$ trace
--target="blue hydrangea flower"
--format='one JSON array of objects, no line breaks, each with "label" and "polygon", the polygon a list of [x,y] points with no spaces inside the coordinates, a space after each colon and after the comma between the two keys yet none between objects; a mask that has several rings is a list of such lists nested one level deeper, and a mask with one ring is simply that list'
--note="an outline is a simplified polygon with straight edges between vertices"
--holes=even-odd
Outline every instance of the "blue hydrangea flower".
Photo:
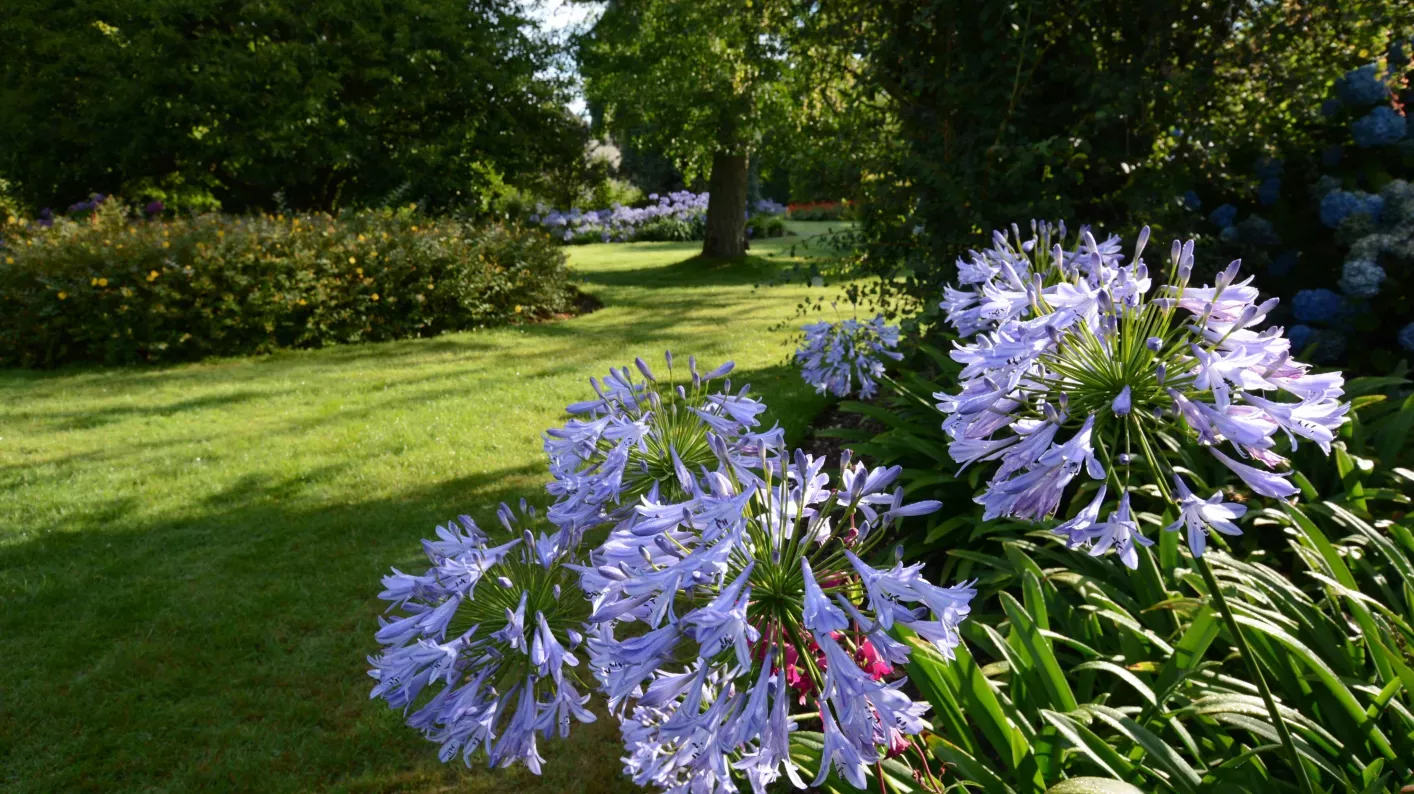
[{"label": "blue hydrangea flower", "polygon": [[1236,244],[1240,239],[1240,231],[1236,225],[1227,225],[1219,232],[1219,238],[1223,243]]},{"label": "blue hydrangea flower", "polygon": [[1269,177],[1264,180],[1259,187],[1257,193],[1259,202],[1262,206],[1268,207],[1276,204],[1280,197],[1282,182],[1280,177]]},{"label": "blue hydrangea flower", "polygon": [[1326,100],[1321,104],[1320,109],[1321,114],[1326,117],[1331,117],[1335,115],[1341,110],[1342,104],[1339,99],[1332,98]]},{"label": "blue hydrangea flower", "polygon": [[1286,250],[1273,259],[1269,268],[1270,275],[1280,278],[1291,274],[1294,270],[1299,261],[1299,252],[1292,250]]},{"label": "blue hydrangea flower", "polygon": [[822,321],[804,326],[805,338],[795,355],[803,379],[821,394],[828,393],[838,397],[846,397],[856,392],[865,399],[873,396],[877,389],[877,379],[884,374],[884,358],[901,359],[902,355],[894,350],[899,342],[899,328],[886,324],[881,314],[873,319],[862,323],[854,319],[833,323]]},{"label": "blue hydrangea flower", "polygon": [[1329,289],[1318,288],[1302,290],[1296,293],[1292,300],[1293,314],[1302,322],[1332,323],[1347,311],[1346,300],[1339,294]]},{"label": "blue hydrangea flower", "polygon": [[535,736],[567,735],[572,721],[593,722],[580,661],[589,613],[588,603],[577,593],[577,573],[571,568],[580,539],[567,531],[537,536],[521,523],[535,520],[535,513],[523,504],[520,518],[503,503],[498,515],[508,532],[522,531],[520,538],[494,547],[468,515],[437,530],[437,539],[422,542],[432,567],[418,576],[394,570],[383,581],[385,589],[379,596],[402,614],[381,620],[376,639],[386,647],[369,661],[375,684],[371,695],[408,714],[407,723],[441,746],[440,759],[445,762],[460,755],[467,764],[479,748],[493,767],[520,762],[539,775],[542,762]]},{"label": "blue hydrangea flower", "polygon": [[1181,200],[1182,205],[1187,209],[1193,211],[1201,210],[1202,206],[1202,201],[1198,194],[1192,190],[1188,190],[1182,195]]},{"label": "blue hydrangea flower", "polygon": [[[962,365],[957,392],[936,394],[952,459],[962,465],[996,463],[997,469],[976,501],[984,506],[983,521],[1004,517],[1043,522],[1059,514],[1067,493],[1087,492],[1092,481],[1096,496],[1054,529],[1070,547],[1098,554],[1114,549],[1125,566],[1138,566],[1138,546],[1146,545],[1125,499],[1132,487],[1156,488],[1184,517],[1169,529],[1185,526],[1193,555],[1203,554],[1209,531],[1236,533],[1234,505],[1194,496],[1161,457],[1153,460],[1151,432],[1184,439],[1218,461],[1257,494],[1281,499],[1295,494],[1276,446],[1276,433],[1285,432],[1293,446],[1298,436],[1327,449],[1347,410],[1340,373],[1315,374],[1291,357],[1292,347],[1279,329],[1258,330],[1278,300],[1261,301],[1251,278],[1238,282],[1239,261],[1231,263],[1210,285],[1192,286],[1193,244],[1174,241],[1163,269],[1173,280],[1156,291],[1143,255],[1150,229],[1144,228],[1128,266],[1118,244],[1100,244],[1086,231],[1076,252],[1042,245],[1042,236],[1004,248],[1017,262],[959,275],[980,281],[978,288],[996,307],[1022,306],[955,348],[951,357]],[[1117,507],[1104,519],[1108,498],[1117,498]]]},{"label": "blue hydrangea flower", "polygon": [[1284,162],[1279,158],[1267,157],[1263,156],[1257,160],[1254,167],[1254,172],[1257,177],[1264,180],[1274,178],[1279,178],[1284,172]]},{"label": "blue hydrangea flower", "polygon": [[1403,349],[1410,351],[1414,351],[1414,322],[1410,322],[1399,331],[1397,338],[1398,342]]},{"label": "blue hydrangea flower", "polygon": [[1406,118],[1388,105],[1382,105],[1377,107],[1368,114],[1352,123],[1351,128],[1352,135],[1357,144],[1363,148],[1368,148],[1393,144],[1404,138],[1407,128]]},{"label": "blue hydrangea flower", "polygon": [[1371,63],[1348,72],[1336,81],[1334,89],[1339,100],[1350,107],[1365,107],[1381,101],[1389,96],[1389,87],[1378,75],[1378,64]]},{"label": "blue hydrangea flower", "polygon": [[1226,203],[1216,208],[1209,216],[1209,221],[1219,228],[1224,228],[1232,225],[1236,218],[1238,212],[1236,207]]},{"label": "blue hydrangea flower", "polygon": [[1383,201],[1380,196],[1357,191],[1347,191],[1336,189],[1327,193],[1320,202],[1320,216],[1322,223],[1331,228],[1337,228],[1347,217],[1357,214],[1366,214],[1378,224],[1383,207]]},{"label": "blue hydrangea flower", "polygon": [[1372,298],[1379,294],[1382,282],[1386,279],[1386,271],[1375,262],[1363,259],[1353,259],[1344,263],[1341,277],[1338,282],[1341,289],[1346,295],[1357,298]]},{"label": "blue hydrangea flower", "polygon": [[1310,341],[1314,330],[1310,326],[1303,324],[1296,324],[1287,329],[1287,336],[1290,342],[1291,350],[1296,353],[1302,352],[1306,347]]}]

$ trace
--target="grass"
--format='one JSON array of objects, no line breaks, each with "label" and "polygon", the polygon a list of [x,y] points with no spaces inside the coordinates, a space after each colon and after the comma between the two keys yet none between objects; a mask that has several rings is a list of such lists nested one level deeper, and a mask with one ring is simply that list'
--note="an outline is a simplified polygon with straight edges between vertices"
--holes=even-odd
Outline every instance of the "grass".
[{"label": "grass", "polygon": [[[773,330],[810,291],[800,286],[754,287],[775,274],[800,237],[754,245],[782,259],[709,264],[691,260],[696,244],[595,245],[570,249],[571,262],[605,308],[570,321],[456,334],[432,339],[297,352],[162,368],[0,372],[0,788],[14,792],[243,790],[596,792],[623,790],[616,729],[605,720],[541,750],[550,763],[543,780],[518,770],[493,772],[438,764],[434,746],[401,724],[401,716],[368,699],[365,656],[373,651],[380,577],[392,564],[407,569],[420,559],[418,539],[462,511],[491,527],[496,503],[522,497],[544,503],[540,432],[563,419],[563,405],[590,394],[586,379],[633,359],[695,353],[706,364],[735,359],[735,383],[750,382],[768,398],[776,418],[797,438],[823,404],[784,363],[788,331]],[[822,231],[828,224],[791,223],[803,235]]]}]

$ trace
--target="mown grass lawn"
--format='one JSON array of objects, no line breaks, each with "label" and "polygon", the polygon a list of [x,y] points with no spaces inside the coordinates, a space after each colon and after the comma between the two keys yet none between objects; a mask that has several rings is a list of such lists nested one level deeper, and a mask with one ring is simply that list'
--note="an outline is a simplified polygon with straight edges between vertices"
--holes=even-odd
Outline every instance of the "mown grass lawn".
[{"label": "mown grass lawn", "polygon": [[[797,438],[823,404],[785,363],[787,331],[773,330],[810,291],[801,285],[756,288],[789,258],[710,266],[691,260],[697,244],[631,244],[571,248],[571,261],[604,308],[573,320],[396,343],[356,346],[152,369],[77,368],[50,373],[0,371],[0,788],[16,792],[253,790],[266,791],[619,791],[632,786],[618,777],[617,730],[604,722],[541,749],[550,764],[545,777],[439,765],[432,745],[401,724],[401,716],[367,699],[366,655],[373,652],[379,578],[391,564],[407,569],[420,559],[419,542],[436,524],[467,511],[489,528],[496,503],[522,497],[543,503],[544,465],[539,433],[563,419],[563,406],[590,393],[586,379],[640,355],[655,361],[666,348],[713,365],[729,357],[737,361],[736,383],[749,382],[768,398],[776,418]],[[755,253],[785,254],[799,237],[755,244]],[[802,235],[822,231],[820,224],[791,224]]]}]

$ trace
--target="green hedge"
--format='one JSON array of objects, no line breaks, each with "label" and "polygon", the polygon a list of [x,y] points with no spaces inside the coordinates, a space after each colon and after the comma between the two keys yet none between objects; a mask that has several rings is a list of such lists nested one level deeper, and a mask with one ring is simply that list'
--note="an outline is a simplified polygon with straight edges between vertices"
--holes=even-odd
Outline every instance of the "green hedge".
[{"label": "green hedge", "polygon": [[51,228],[10,218],[0,237],[0,365],[47,366],[78,360],[118,363],[170,361],[432,335],[485,325],[537,319],[570,310],[575,294],[562,253],[541,233],[508,225],[477,226],[422,216],[410,210],[328,214],[237,216],[210,214],[175,220],[146,220],[111,199],[84,218],[58,220]]}]

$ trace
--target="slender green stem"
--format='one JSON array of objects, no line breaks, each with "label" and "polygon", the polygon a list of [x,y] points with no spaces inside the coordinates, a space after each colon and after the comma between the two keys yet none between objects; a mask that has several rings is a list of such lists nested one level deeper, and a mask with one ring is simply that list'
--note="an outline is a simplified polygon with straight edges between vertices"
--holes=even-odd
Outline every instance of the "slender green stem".
[{"label": "slender green stem", "polygon": [[1303,764],[1285,720],[1280,713],[1265,678],[1240,626],[1231,610],[1218,582],[1207,562],[1202,557],[1197,557],[1192,561],[1203,577],[1207,587],[1224,621],[1233,635],[1240,654],[1251,676],[1256,684],[1278,734],[1281,743],[1298,778],[1301,790],[1306,794],[1314,794],[1314,789]]}]

